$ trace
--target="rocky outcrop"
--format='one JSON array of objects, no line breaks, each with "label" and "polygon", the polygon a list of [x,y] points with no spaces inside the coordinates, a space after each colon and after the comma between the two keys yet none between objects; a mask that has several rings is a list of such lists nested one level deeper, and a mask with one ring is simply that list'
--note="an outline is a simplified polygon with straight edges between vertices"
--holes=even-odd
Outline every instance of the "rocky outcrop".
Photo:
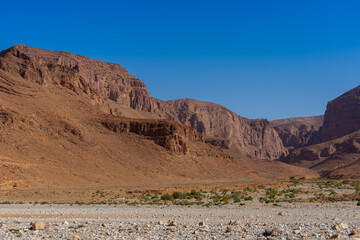
[{"label": "rocky outcrop", "polygon": [[[267,120],[261,119],[252,120],[244,118],[217,104],[185,99],[165,102],[152,97],[143,82],[130,74],[124,68],[117,64],[108,63],[65,52],[50,51],[21,45],[16,45],[0,53],[0,69],[12,76],[20,77],[25,80],[34,82],[45,87],[49,84],[57,84],[72,91],[76,94],[87,98],[89,102],[96,106],[104,112],[114,115],[132,118],[165,119],[176,121],[190,126],[200,133],[204,134],[208,139],[221,138],[224,142],[214,141],[207,141],[219,146],[238,148],[247,153],[260,158],[276,159],[287,153],[277,133]],[[11,87],[3,87],[0,91],[11,91]]]},{"label": "rocky outcrop", "polygon": [[329,102],[325,113],[323,126],[321,127],[320,134],[320,141],[324,142],[341,137],[356,131],[360,128],[360,86],[359,86],[345,93],[339,97]]},{"label": "rocky outcrop", "polygon": [[171,121],[161,120],[135,120],[120,118],[115,119],[107,119],[102,121],[101,124],[108,129],[116,133],[120,133],[129,132],[148,137],[154,141],[154,142],[168,150],[179,153],[187,154],[190,150],[188,146],[190,142],[204,142],[203,135],[197,132],[193,129],[187,126],[176,123]]},{"label": "rocky outcrop", "polygon": [[[167,101],[175,110],[179,122],[188,125],[207,136],[209,136],[209,142],[227,148],[232,147],[241,149],[244,152],[260,158],[276,159],[287,153],[277,133],[267,120],[263,119],[249,119],[239,116],[228,109],[217,104],[190,99],[181,99],[177,100]],[[231,142],[224,142],[214,141],[217,139],[227,139]]]},{"label": "rocky outcrop", "polygon": [[[342,177],[353,177],[360,178],[360,173],[359,164],[357,163],[360,158],[360,130],[353,133],[330,141],[328,141],[323,143],[296,149],[282,160],[283,162],[316,170],[323,176],[328,176],[339,177],[341,171]],[[353,165],[353,169],[349,167]]]},{"label": "rocky outcrop", "polygon": [[312,144],[318,135],[318,131],[321,126],[323,122],[324,117],[322,114],[321,116],[305,117],[300,117],[284,119],[276,120],[270,122],[275,129],[278,133],[285,147],[286,147],[290,150],[298,148]]}]

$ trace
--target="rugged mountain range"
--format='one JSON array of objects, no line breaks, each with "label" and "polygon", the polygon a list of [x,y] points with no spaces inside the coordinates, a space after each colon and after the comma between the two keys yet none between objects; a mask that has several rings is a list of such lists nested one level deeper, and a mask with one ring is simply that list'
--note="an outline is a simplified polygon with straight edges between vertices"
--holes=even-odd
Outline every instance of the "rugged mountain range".
[{"label": "rugged mountain range", "polygon": [[240,149],[241,151],[260,158],[275,159],[288,154],[278,134],[267,120],[263,119],[252,120],[244,118],[217,104],[187,99],[183,99],[172,101],[162,101],[152,97],[147,90],[145,84],[127,72],[124,68],[117,64],[108,63],[65,52],[55,52],[21,45],[17,45],[1,52],[0,69],[13,75],[20,76],[24,79],[29,79],[43,85],[49,84],[53,79],[53,74],[57,74],[58,80],[57,84],[68,87],[80,94],[85,95],[91,99],[92,103],[106,113],[133,118],[141,118],[166,119],[176,121],[190,126],[206,136],[208,142],[217,145]]},{"label": "rugged mountain range", "polygon": [[[80,185],[89,184],[99,184],[108,185],[115,182],[123,185],[168,183],[175,184],[249,182],[257,182],[291,175],[313,177],[319,173],[324,176],[360,177],[360,160],[358,133],[360,127],[359,104],[360,86],[329,102],[324,116],[285,119],[269,122],[264,119],[246,119],[217,104],[190,99],[163,101],[151,96],[143,82],[130,74],[121,65],[108,63],[69,53],[49,51],[22,45],[18,45],[0,52],[0,160],[3,165],[1,169],[3,186],[10,186],[14,181],[23,186],[52,186],[76,182]],[[272,160],[280,158],[286,164]]]},{"label": "rugged mountain range", "polygon": [[360,178],[360,90],[360,85],[335,99],[329,102],[324,117],[324,122],[317,132],[312,133],[313,138],[312,141],[313,145],[308,146],[296,149],[282,160],[284,162],[316,170],[323,176],[336,177],[345,177]]},{"label": "rugged mountain range", "polygon": [[[300,177],[306,176],[311,177],[318,176],[315,171],[268,160],[267,164],[281,165],[282,169],[274,168],[263,169],[260,174],[252,163],[247,168],[241,162],[253,161],[257,157],[277,158],[286,152],[277,133],[266,120],[250,120],[239,116],[219,105],[186,99],[165,102],[151,97],[143,83],[118,65],[99,61],[69,53],[47,51],[22,45],[18,45],[0,52],[0,165],[1,180],[0,187],[5,188],[45,187],[156,186],[207,184],[253,184],[270,181],[269,171],[287,173]],[[241,161],[219,147],[208,144],[205,141],[227,148],[232,151],[240,151]]]}]

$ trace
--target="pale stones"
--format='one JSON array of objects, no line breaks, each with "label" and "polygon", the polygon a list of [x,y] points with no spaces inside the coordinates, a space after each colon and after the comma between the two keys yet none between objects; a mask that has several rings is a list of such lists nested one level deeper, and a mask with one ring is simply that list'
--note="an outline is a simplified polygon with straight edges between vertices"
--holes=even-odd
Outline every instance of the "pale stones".
[{"label": "pale stones", "polygon": [[274,229],[265,229],[265,232],[262,234],[265,236],[280,236],[282,232],[281,230],[277,228],[272,228]]},{"label": "pale stones", "polygon": [[349,234],[352,235],[357,235],[355,236],[360,235],[360,229],[353,229],[351,233]]},{"label": "pale stones", "polygon": [[230,220],[229,225],[240,225],[241,224],[240,221],[236,220]]},{"label": "pale stones", "polygon": [[44,222],[33,222],[29,225],[31,225],[30,228],[32,230],[42,230],[46,228],[46,223]]},{"label": "pale stones", "polygon": [[340,229],[348,229],[348,224],[344,223],[339,223],[341,224],[338,224]]}]

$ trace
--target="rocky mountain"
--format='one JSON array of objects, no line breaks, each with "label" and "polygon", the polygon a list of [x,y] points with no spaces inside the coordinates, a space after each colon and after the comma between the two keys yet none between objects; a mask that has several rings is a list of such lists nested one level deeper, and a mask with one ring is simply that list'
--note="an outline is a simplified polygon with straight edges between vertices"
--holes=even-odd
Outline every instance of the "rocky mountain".
[{"label": "rocky mountain", "polygon": [[319,128],[323,125],[324,116],[322,114],[321,116],[303,117],[299,117],[283,119],[275,120],[270,122],[275,129],[278,133],[282,141],[284,146],[290,150],[298,148],[312,144],[318,135]]},{"label": "rocky mountain", "polygon": [[68,187],[135,186],[153,186],[197,184],[204,184],[212,182],[221,184],[264,180],[264,177],[250,171],[224,153],[220,148],[205,143],[203,135],[190,127],[168,120],[142,119],[131,119],[105,113],[97,107],[104,98],[85,82],[75,70],[59,65],[44,64],[39,65],[27,60],[26,65],[21,59],[28,58],[15,53],[14,59],[0,57],[1,66],[0,73],[0,165],[0,188],[57,187],[61,188]]},{"label": "rocky mountain", "polygon": [[283,162],[294,165],[309,168],[317,171],[322,175],[320,176],[335,177],[360,178],[360,130],[350,134],[330,141],[294,150],[293,152],[283,159]]},{"label": "rocky mountain", "polygon": [[304,147],[297,149],[292,152],[282,160],[283,162],[316,170],[323,176],[336,177],[345,177],[360,178],[360,119],[360,85],[335,99],[329,102],[324,117],[324,121],[318,132],[313,135],[314,143],[319,143],[314,145]]},{"label": "rocky mountain", "polygon": [[277,133],[267,120],[261,119],[247,119],[236,114],[224,107],[214,103],[204,102],[191,99],[178,99],[180,100],[167,101],[177,114],[178,121],[182,123],[190,126],[207,136],[206,141],[224,148],[237,148],[247,153],[259,158],[276,159],[287,153]]},{"label": "rocky mountain", "polygon": [[328,103],[324,118],[324,122],[320,132],[320,141],[324,142],[344,136],[360,129],[360,86],[359,86],[345,93],[337,98],[333,100]]},{"label": "rocky mountain", "polygon": [[107,63],[70,53],[50,51],[21,45],[16,45],[0,53],[0,68],[9,74],[33,81],[45,86],[55,81],[59,86],[64,86],[90,99],[91,103],[96,106],[104,112],[119,116],[134,118],[159,119],[167,119],[179,122],[192,127],[206,136],[207,141],[212,144],[240,149],[246,153],[262,158],[276,159],[288,153],[277,133],[267,120],[261,119],[252,120],[241,117],[227,109],[216,104],[187,99],[178,100],[165,102],[152,97],[147,90],[145,84],[127,72],[124,68],[117,64]]},{"label": "rocky mountain", "polygon": [[[271,181],[267,176],[248,169],[220,148],[206,143],[207,137],[200,132],[216,135],[212,140],[216,144],[223,142],[230,146],[230,142],[236,139],[235,130],[247,136],[244,142],[252,147],[248,151],[254,154],[257,150],[254,146],[268,148],[257,154],[270,154],[270,146],[261,144],[268,136],[276,142],[277,135],[266,120],[249,120],[238,116],[218,105],[212,110],[207,107],[200,111],[199,107],[213,105],[209,103],[196,102],[193,110],[189,107],[177,107],[184,100],[165,102],[151,97],[144,84],[118,65],[103,62],[64,52],[53,52],[19,45],[0,52],[0,165],[0,188],[69,188],[92,188],[122,186],[132,187],[191,186],[195,184],[229,185],[236,184],[255,184]],[[302,168],[303,176],[311,176],[315,172]],[[224,117],[234,119],[223,124],[219,121]],[[225,126],[221,131],[215,131],[214,127]],[[178,122],[187,122],[197,130]],[[238,127],[227,127],[234,122],[238,123]],[[283,164],[285,168],[293,169],[295,167]],[[249,161],[255,157],[244,155]],[[222,141],[221,136],[230,138]],[[222,111],[217,118],[217,110]],[[178,121],[167,120],[163,118],[174,119]],[[222,131],[227,134],[221,135]]]}]

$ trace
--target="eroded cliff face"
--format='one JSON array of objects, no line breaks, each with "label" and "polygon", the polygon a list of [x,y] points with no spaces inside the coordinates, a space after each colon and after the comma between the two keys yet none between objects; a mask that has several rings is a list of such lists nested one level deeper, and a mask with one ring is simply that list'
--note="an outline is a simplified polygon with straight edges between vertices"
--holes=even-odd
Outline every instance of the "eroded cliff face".
[{"label": "eroded cliff face", "polygon": [[355,132],[333,140],[318,144],[297,149],[283,159],[283,162],[316,170],[323,176],[332,177],[344,177],[359,178],[360,174],[359,168],[360,150],[360,130]]},{"label": "eroded cliff face", "polygon": [[360,129],[360,86],[359,86],[345,93],[339,97],[333,100],[328,103],[324,118],[324,123],[320,131],[320,141],[324,142],[341,137],[356,131],[356,130]]},{"label": "eroded cliff face", "polygon": [[108,63],[65,52],[54,52],[21,45],[17,45],[0,53],[0,68],[13,76],[19,76],[25,80],[32,81],[45,86],[51,82],[62,86],[85,98],[104,112],[114,115],[135,118],[160,119],[167,119],[179,122],[190,126],[200,133],[204,134],[209,139],[213,139],[209,143],[227,148],[232,147],[240,149],[247,153],[260,158],[276,159],[287,153],[277,133],[267,120],[261,119],[252,120],[244,118],[217,104],[185,99],[165,102],[152,97],[147,90],[144,83],[127,72],[124,68],[117,64]]},{"label": "eroded cliff face", "polygon": [[286,147],[290,150],[313,144],[318,134],[319,129],[323,122],[324,116],[323,115],[319,116],[307,117],[302,117],[283,119],[271,121],[271,124],[275,129],[278,133],[285,147]]},{"label": "eroded cliff face", "polygon": [[177,100],[167,101],[174,108],[178,115],[178,121],[184,124],[188,125],[207,136],[209,136],[207,141],[213,144],[221,146],[225,148],[238,148],[247,153],[260,158],[276,159],[287,153],[277,133],[267,120],[263,119],[248,119],[240,116],[232,112],[226,108],[217,104],[189,99],[181,99]]},{"label": "eroded cliff face", "polygon": [[168,150],[173,152],[187,154],[192,150],[188,145],[192,142],[204,142],[203,135],[197,132],[193,129],[187,126],[170,121],[164,120],[136,120],[119,118],[115,119],[110,119],[102,120],[101,124],[108,129],[116,133],[120,133],[129,132],[148,137],[154,141],[154,142]]}]

